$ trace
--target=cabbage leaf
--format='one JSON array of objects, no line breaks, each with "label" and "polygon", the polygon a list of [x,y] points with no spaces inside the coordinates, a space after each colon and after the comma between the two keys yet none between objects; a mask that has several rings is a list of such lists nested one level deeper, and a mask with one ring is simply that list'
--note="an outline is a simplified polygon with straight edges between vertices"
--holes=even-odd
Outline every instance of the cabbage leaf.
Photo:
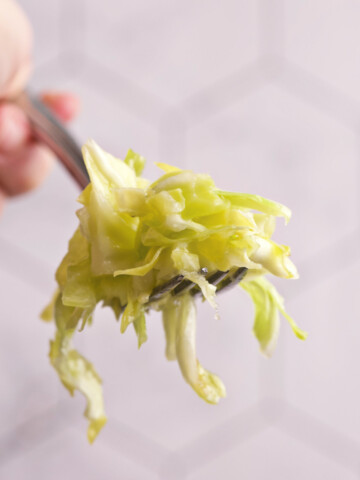
[{"label": "cabbage leaf", "polygon": [[164,163],[157,164],[164,173],[152,183],[140,176],[146,162],[142,156],[129,149],[124,161],[105,152],[92,140],[84,145],[82,152],[91,182],[77,198],[82,207],[77,211],[79,225],[69,242],[68,250],[56,271],[57,291],[41,315],[45,321],[55,319],[56,333],[50,349],[50,360],[61,381],[72,395],[76,389],[85,396],[87,403],[85,415],[89,421],[88,438],[91,443],[106,422],[100,378],[91,363],[73,348],[72,341],[77,331],[84,331],[92,323],[95,307],[99,304],[112,309],[123,334],[132,323],[139,349],[148,339],[146,315],[151,308],[161,311],[166,343],[165,354],[168,360],[177,361],[183,378],[202,399],[214,405],[227,394],[225,388],[219,377],[205,369],[198,360],[196,350],[196,309],[193,297],[188,292],[176,297],[169,294],[149,305],[148,300],[153,290],[178,275],[194,283],[200,289],[203,299],[216,309],[216,287],[208,282],[203,272],[227,271],[233,268],[247,268],[247,273],[240,285],[252,298],[255,308],[254,333],[264,354],[269,356],[275,347],[279,330],[279,312],[287,319],[298,338],[305,339],[306,335],[285,311],[283,300],[265,276],[271,274],[285,279],[298,278],[297,270],[291,260],[289,247],[276,243],[272,238],[278,216],[290,219],[291,211],[285,206],[257,195],[228,192],[218,189],[210,176],[180,169]]}]

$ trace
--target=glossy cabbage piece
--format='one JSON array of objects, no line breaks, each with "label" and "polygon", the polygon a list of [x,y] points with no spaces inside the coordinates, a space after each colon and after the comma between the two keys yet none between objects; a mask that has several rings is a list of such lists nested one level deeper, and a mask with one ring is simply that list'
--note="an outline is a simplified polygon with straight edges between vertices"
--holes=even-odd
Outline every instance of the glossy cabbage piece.
[{"label": "glossy cabbage piece", "polygon": [[[144,164],[144,158],[130,150],[124,161],[117,159],[90,140],[82,149],[91,182],[78,199],[82,207],[77,213],[79,225],[69,243],[68,251],[56,272],[58,290],[49,306],[44,310],[43,319],[55,318],[56,338],[51,342],[50,359],[62,382],[70,392],[79,391],[88,399],[85,414],[89,421],[88,438],[92,442],[106,421],[100,379],[90,362],[73,349],[71,342],[76,330],[82,330],[91,323],[95,306],[100,303],[112,309],[123,334],[132,323],[139,348],[147,339],[146,314],[150,308],[147,302],[152,290],[179,273],[199,286],[204,297],[216,309],[216,289],[198,272],[205,267],[210,272],[218,270],[225,271],[233,267],[246,267],[249,271],[240,285],[251,297],[255,306],[254,333],[264,354],[269,356],[275,347],[279,329],[279,312],[287,319],[298,338],[304,339],[306,335],[285,312],[283,300],[264,275],[271,274],[284,278],[297,278],[297,270],[289,258],[290,248],[276,243],[271,239],[274,231],[276,215],[290,220],[290,212],[287,207],[257,195],[227,192],[217,188],[210,176],[176,168],[166,164],[157,164],[165,172],[159,179],[152,183],[140,177]],[[176,360],[184,379],[203,400],[215,404],[225,395],[225,388],[219,377],[203,368],[196,355],[196,310],[193,298],[187,294],[175,298],[169,295],[150,306],[162,312],[166,343],[166,356],[168,360]]]}]

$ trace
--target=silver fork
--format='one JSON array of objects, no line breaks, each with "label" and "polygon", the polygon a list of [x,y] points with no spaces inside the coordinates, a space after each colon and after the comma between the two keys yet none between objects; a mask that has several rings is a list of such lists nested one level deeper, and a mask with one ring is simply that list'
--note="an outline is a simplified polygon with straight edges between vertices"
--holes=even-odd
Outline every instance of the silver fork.
[{"label": "silver fork", "polygon": [[[71,135],[42,102],[28,93],[24,92],[13,102],[20,107],[27,116],[32,126],[34,136],[40,140],[52,150],[66,169],[77,183],[81,189],[85,188],[90,181],[83,159],[80,147]],[[177,275],[165,283],[155,288],[149,296],[148,304],[159,300],[164,296],[168,294],[175,295],[180,295],[188,292],[194,296],[200,295],[201,291],[198,286],[189,280],[185,279],[183,275]],[[200,273],[205,276],[208,282],[217,286],[216,293],[224,291],[234,286],[242,280],[247,272],[247,268],[243,267],[239,268],[235,267],[227,271],[222,271],[208,272],[206,268],[201,269]]]},{"label": "silver fork", "polygon": [[55,154],[81,188],[84,189],[90,181],[82,156],[80,147],[71,135],[42,102],[34,96],[24,92],[13,102],[20,107],[27,116],[31,124],[35,136],[50,148]]}]

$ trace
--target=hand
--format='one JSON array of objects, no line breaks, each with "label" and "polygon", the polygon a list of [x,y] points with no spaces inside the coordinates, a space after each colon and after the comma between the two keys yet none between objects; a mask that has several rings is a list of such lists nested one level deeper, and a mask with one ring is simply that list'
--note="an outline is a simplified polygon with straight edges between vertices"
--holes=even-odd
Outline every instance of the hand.
[{"label": "hand", "polygon": [[[0,0],[0,147],[0,213],[1,213],[6,197],[23,193],[36,187],[45,179],[54,161],[54,155],[45,145],[33,139],[30,125],[22,111],[14,105],[8,101],[24,89],[31,70],[32,32],[30,24],[17,3],[12,0]],[[70,94],[49,92],[42,95],[42,99],[62,121],[69,121],[76,115],[79,106],[77,98]]]}]

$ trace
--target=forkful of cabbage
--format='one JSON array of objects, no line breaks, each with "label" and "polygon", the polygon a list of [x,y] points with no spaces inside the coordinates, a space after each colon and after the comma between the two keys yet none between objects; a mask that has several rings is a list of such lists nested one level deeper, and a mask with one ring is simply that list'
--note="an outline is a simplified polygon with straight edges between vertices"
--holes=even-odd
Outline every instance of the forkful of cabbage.
[{"label": "forkful of cabbage", "polygon": [[25,96],[20,102],[32,121],[37,134],[53,148],[83,189],[78,199],[81,207],[77,212],[79,225],[69,242],[68,250],[56,272],[57,290],[52,300],[42,313],[42,319],[55,321],[56,333],[50,347],[50,360],[64,385],[72,394],[78,389],[87,399],[85,415],[89,421],[88,438],[91,443],[106,422],[100,378],[91,363],[72,347],[74,334],[90,325],[96,305],[100,303],[112,309],[123,334],[132,323],[139,347],[147,340],[146,314],[152,309],[161,312],[165,334],[167,360],[177,360],[184,379],[203,400],[214,405],[225,395],[225,388],[219,377],[202,367],[196,355],[196,297],[208,301],[217,314],[216,295],[237,284],[251,296],[255,307],[254,334],[264,355],[270,356],[276,345],[279,328],[279,312],[285,317],[298,338],[305,339],[306,335],[285,311],[283,299],[265,276],[269,274],[284,278],[297,278],[297,271],[290,259],[290,247],[275,243],[271,238],[275,228],[275,217],[280,216],[290,220],[290,210],[285,206],[257,195],[227,192],[217,188],[209,175],[196,173],[162,163],[156,164],[164,173],[153,183],[140,176],[146,160],[130,149],[123,160],[115,158],[91,140],[84,145],[81,153],[69,135],[42,106]]}]

